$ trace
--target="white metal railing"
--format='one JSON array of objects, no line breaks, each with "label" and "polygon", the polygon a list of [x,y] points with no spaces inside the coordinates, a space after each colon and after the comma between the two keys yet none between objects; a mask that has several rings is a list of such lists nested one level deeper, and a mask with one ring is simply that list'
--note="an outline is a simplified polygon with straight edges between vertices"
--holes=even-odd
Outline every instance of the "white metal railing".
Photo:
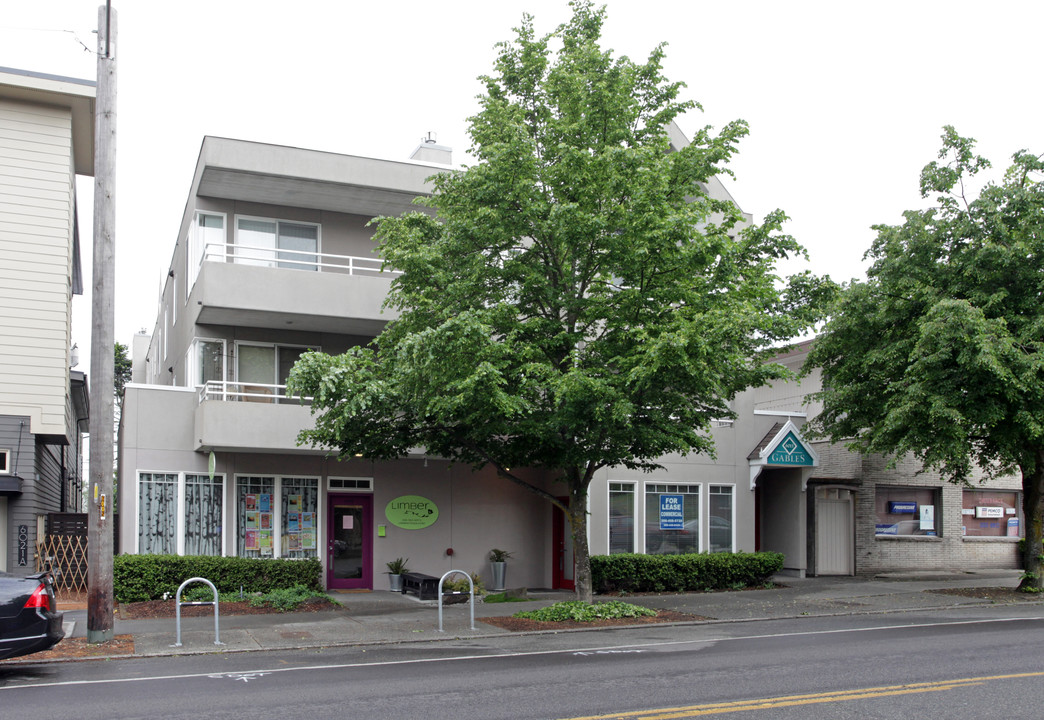
[{"label": "white metal railing", "polygon": [[251,402],[260,403],[296,405],[310,404],[312,398],[287,395],[285,385],[220,381],[209,381],[199,388],[199,403],[209,400],[218,401]]},{"label": "white metal railing", "polygon": [[382,269],[383,262],[380,258],[342,255],[326,253],[226,243],[207,243],[204,247],[200,262],[221,262],[268,267],[273,267],[374,277],[401,274],[401,271],[388,268]]}]

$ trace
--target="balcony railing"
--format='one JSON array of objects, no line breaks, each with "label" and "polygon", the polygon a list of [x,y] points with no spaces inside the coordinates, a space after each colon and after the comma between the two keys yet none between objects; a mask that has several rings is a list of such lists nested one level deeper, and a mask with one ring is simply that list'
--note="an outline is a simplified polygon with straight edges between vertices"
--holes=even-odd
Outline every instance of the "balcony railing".
[{"label": "balcony railing", "polygon": [[201,262],[223,262],[264,267],[274,267],[317,272],[327,272],[351,275],[376,277],[401,274],[400,270],[382,269],[382,260],[378,258],[343,255],[237,244],[219,243],[206,243],[201,258]]},{"label": "balcony railing", "polygon": [[220,381],[209,381],[199,389],[199,403],[209,400],[216,401],[246,402],[295,405],[307,405],[311,403],[312,398],[287,395],[286,386],[282,385]]}]

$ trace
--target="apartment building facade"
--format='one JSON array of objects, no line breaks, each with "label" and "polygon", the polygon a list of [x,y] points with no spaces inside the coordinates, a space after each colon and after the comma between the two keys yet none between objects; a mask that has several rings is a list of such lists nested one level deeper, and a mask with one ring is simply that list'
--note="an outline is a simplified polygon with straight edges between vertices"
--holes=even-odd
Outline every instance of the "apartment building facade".
[{"label": "apartment building facade", "polygon": [[87,381],[84,373],[71,368],[72,296],[82,294],[75,175],[93,175],[95,86],[94,82],[0,67],[0,570],[24,575],[34,571],[36,541],[44,533],[47,513],[79,510],[83,483],[81,458],[88,417]]},{"label": "apartment building facade", "polygon": [[[297,445],[298,432],[312,423],[308,404],[285,394],[286,377],[299,354],[311,348],[334,354],[370,341],[392,316],[382,305],[395,271],[381,266],[367,221],[417,208],[411,200],[432,190],[425,178],[447,167],[449,149],[423,143],[406,163],[209,137],[203,142],[152,334],[137,335],[132,344],[134,370],[124,398],[119,459],[122,552],[200,554],[321,559],[328,588],[381,589],[385,562],[409,557],[411,569],[436,576],[452,568],[481,573],[489,582],[487,554],[494,547],[512,551],[508,583],[513,586],[571,588],[573,576],[571,542],[563,513],[488,470],[476,471],[426,454],[422,448],[400,460],[336,459],[324,451]],[[748,390],[735,399],[736,418],[713,427],[717,456],[662,457],[662,469],[648,474],[610,467],[596,475],[588,502],[591,553],[779,550],[789,571],[850,574],[889,560],[871,535],[874,557],[863,555],[865,498],[875,498],[874,483],[915,482],[885,469],[872,477],[846,451],[806,440],[800,429],[815,410],[806,399],[818,380],[814,374],[801,382]],[[1015,555],[1007,538],[995,546],[1004,550],[983,562],[1006,562]],[[552,479],[533,471],[530,480],[561,496]],[[716,179],[707,189],[715,197],[732,199]],[[920,543],[929,548],[956,531],[948,530]],[[779,360],[797,367],[803,359],[799,351]],[[675,147],[688,141],[673,127]],[[947,550],[957,562],[963,545]]]}]

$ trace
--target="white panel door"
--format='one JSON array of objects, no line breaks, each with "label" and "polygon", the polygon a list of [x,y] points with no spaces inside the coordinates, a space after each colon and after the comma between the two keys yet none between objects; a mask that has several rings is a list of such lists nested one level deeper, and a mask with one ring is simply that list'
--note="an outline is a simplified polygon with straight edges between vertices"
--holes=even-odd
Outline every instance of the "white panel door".
[{"label": "white panel door", "polygon": [[852,575],[854,571],[853,562],[853,544],[852,505],[850,499],[828,499],[818,498],[816,502],[816,575]]}]

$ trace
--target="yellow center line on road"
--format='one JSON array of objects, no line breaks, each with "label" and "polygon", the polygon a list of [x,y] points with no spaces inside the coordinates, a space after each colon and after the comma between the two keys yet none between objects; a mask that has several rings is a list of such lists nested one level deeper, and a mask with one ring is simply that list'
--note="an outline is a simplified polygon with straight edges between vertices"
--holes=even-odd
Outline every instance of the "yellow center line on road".
[{"label": "yellow center line on road", "polygon": [[1034,672],[956,679],[950,680],[856,689],[826,693],[784,696],[758,699],[626,712],[572,718],[571,720],[675,720],[699,716],[823,703],[848,701],[871,698],[943,691],[983,684],[990,681],[1027,678],[1044,676],[1044,672]]}]

